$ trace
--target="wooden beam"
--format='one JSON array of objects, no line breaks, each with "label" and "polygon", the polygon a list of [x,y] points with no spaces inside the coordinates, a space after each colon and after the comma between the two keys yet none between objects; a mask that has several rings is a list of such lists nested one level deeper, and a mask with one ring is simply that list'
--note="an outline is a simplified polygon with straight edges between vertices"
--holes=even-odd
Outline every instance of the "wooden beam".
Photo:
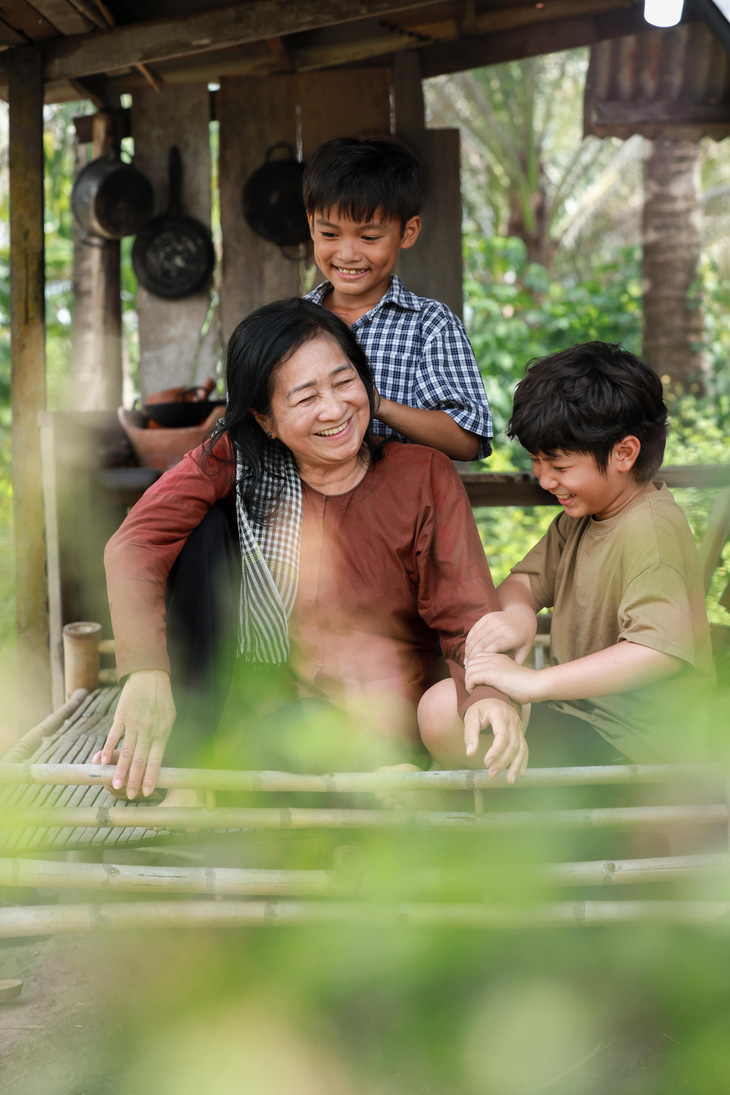
[{"label": "wooden beam", "polygon": [[4,47],[9,46],[13,46],[27,44],[29,38],[25,35],[20,33],[3,19],[0,19],[0,46]]},{"label": "wooden beam", "polygon": [[50,709],[50,688],[43,504],[40,471],[40,445],[38,417],[46,402],[44,279],[43,129],[43,88],[41,51],[35,47],[21,47],[11,51],[8,59],[9,87],[10,249],[11,344],[12,362],[12,457],[16,559],[16,613],[18,652],[18,678],[24,704],[31,706],[32,721]]},{"label": "wooden beam", "polygon": [[602,40],[651,31],[640,8],[634,8],[608,14],[560,20],[535,26],[422,48],[422,64],[424,78],[428,78],[528,57],[593,45]]},{"label": "wooden beam", "polygon": [[83,15],[70,0],[33,0],[33,7],[42,15],[63,35],[73,35],[85,33],[94,26],[94,22]]},{"label": "wooden beam", "polygon": [[617,125],[630,127],[633,133],[635,127],[648,125],[725,126],[730,133],[730,102],[726,100],[721,102],[693,102],[687,99],[676,100],[664,99],[645,102],[606,100],[596,102],[594,108],[594,124],[597,128]]},{"label": "wooden beam", "polygon": [[[559,20],[569,20],[594,15],[617,13],[630,7],[632,0],[560,0],[550,0],[544,4],[534,3],[524,6],[515,6],[502,3],[494,10],[475,12],[469,33],[474,34],[492,34],[508,30],[534,26]],[[642,0],[633,0],[634,6],[643,6]]]},{"label": "wooden beam", "polygon": [[295,66],[291,55],[282,37],[268,38],[266,44],[269,49],[278,62],[283,72],[290,73],[295,71]]},{"label": "wooden beam", "polygon": [[4,0],[2,7],[3,20],[16,31],[30,41],[39,41],[51,38],[57,34],[57,30],[37,9],[38,5],[32,5],[25,0]]},{"label": "wooden beam", "polygon": [[45,49],[45,80],[66,80],[127,67],[202,53],[224,46],[240,45],[326,26],[369,18],[411,9],[431,6],[437,0],[298,0],[297,4],[282,4],[277,0],[254,0],[246,4],[235,4],[194,13],[146,21],[50,42]]}]

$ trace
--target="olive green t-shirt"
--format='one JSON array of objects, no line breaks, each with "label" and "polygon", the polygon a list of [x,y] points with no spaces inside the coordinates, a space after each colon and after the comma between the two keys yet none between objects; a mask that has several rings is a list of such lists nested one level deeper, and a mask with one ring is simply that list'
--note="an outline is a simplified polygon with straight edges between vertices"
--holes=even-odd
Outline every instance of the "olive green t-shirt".
[{"label": "olive green t-shirt", "polygon": [[672,655],[686,664],[676,676],[631,691],[588,699],[552,703],[557,709],[584,719],[633,761],[647,763],[699,758],[706,749],[707,714],[714,688],[715,679],[699,557],[688,522],[665,484],[613,517],[602,521],[559,514],[539,542],[512,571],[528,574],[534,599],[541,608],[554,608],[551,626],[551,659],[556,665],[572,661],[627,640]]}]

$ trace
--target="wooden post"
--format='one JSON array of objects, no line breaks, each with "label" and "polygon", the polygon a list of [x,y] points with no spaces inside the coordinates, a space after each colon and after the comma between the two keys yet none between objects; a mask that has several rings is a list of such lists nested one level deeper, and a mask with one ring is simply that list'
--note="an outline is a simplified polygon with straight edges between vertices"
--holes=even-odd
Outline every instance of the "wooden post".
[{"label": "wooden post", "polygon": [[397,54],[393,69],[393,92],[396,134],[410,142],[423,160],[427,173],[427,193],[423,211],[423,226],[416,245],[400,255],[397,270],[407,288],[416,293],[442,301],[461,317],[463,313],[463,275],[461,227],[462,207],[460,185],[460,137],[457,129],[426,129],[425,124],[420,58],[414,51]]},{"label": "wooden post", "polygon": [[40,471],[40,443],[37,418],[46,401],[44,280],[43,129],[43,83],[41,50],[34,47],[20,47],[7,52],[9,115],[10,219],[10,280],[12,368],[12,448],[16,573],[16,616],[18,651],[18,680],[21,693],[21,721],[35,721],[50,709],[50,674],[48,648],[43,504]]},{"label": "wooden post", "polygon": [[[74,250],[74,286],[73,359],[72,368],[74,395],[73,409],[94,411],[115,409],[122,403],[121,292],[120,242],[116,240],[100,240],[90,243],[85,236],[77,233]],[[107,113],[98,113],[92,118],[93,158],[105,155],[117,142],[118,116]]]}]

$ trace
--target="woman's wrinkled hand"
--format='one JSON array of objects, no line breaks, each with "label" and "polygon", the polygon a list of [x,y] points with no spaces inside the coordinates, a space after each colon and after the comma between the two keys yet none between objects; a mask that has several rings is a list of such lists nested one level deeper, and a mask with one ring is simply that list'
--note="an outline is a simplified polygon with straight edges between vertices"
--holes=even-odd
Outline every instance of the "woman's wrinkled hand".
[{"label": "woman's wrinkled hand", "polygon": [[522,719],[513,706],[497,698],[481,699],[467,709],[464,718],[464,739],[467,757],[474,756],[479,747],[481,732],[491,728],[493,740],[484,757],[484,764],[491,779],[507,768],[507,783],[514,783],[517,777],[524,774],[527,768],[528,750]]},{"label": "woman's wrinkled hand", "polygon": [[93,763],[110,764],[114,762],[116,745],[121,742],[112,785],[116,791],[126,785],[127,797],[133,800],[141,786],[144,795],[150,795],[155,788],[165,748],[175,717],[175,706],[173,701],[169,674],[162,670],[143,670],[130,674],[121,692],[114,719],[103,748],[92,759]]}]

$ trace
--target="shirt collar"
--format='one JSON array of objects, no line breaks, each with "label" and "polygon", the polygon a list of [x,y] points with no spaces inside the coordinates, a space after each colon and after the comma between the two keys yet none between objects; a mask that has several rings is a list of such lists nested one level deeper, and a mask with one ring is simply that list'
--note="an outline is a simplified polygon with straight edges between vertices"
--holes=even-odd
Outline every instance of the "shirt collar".
[{"label": "shirt collar", "polygon": [[[392,275],[388,290],[370,311],[360,318],[357,323],[374,314],[387,304],[391,303],[405,310],[418,312],[421,308],[421,301],[419,297],[405,288],[398,275]],[[333,290],[332,282],[325,281],[311,291],[310,299],[322,306],[325,297]]]}]

